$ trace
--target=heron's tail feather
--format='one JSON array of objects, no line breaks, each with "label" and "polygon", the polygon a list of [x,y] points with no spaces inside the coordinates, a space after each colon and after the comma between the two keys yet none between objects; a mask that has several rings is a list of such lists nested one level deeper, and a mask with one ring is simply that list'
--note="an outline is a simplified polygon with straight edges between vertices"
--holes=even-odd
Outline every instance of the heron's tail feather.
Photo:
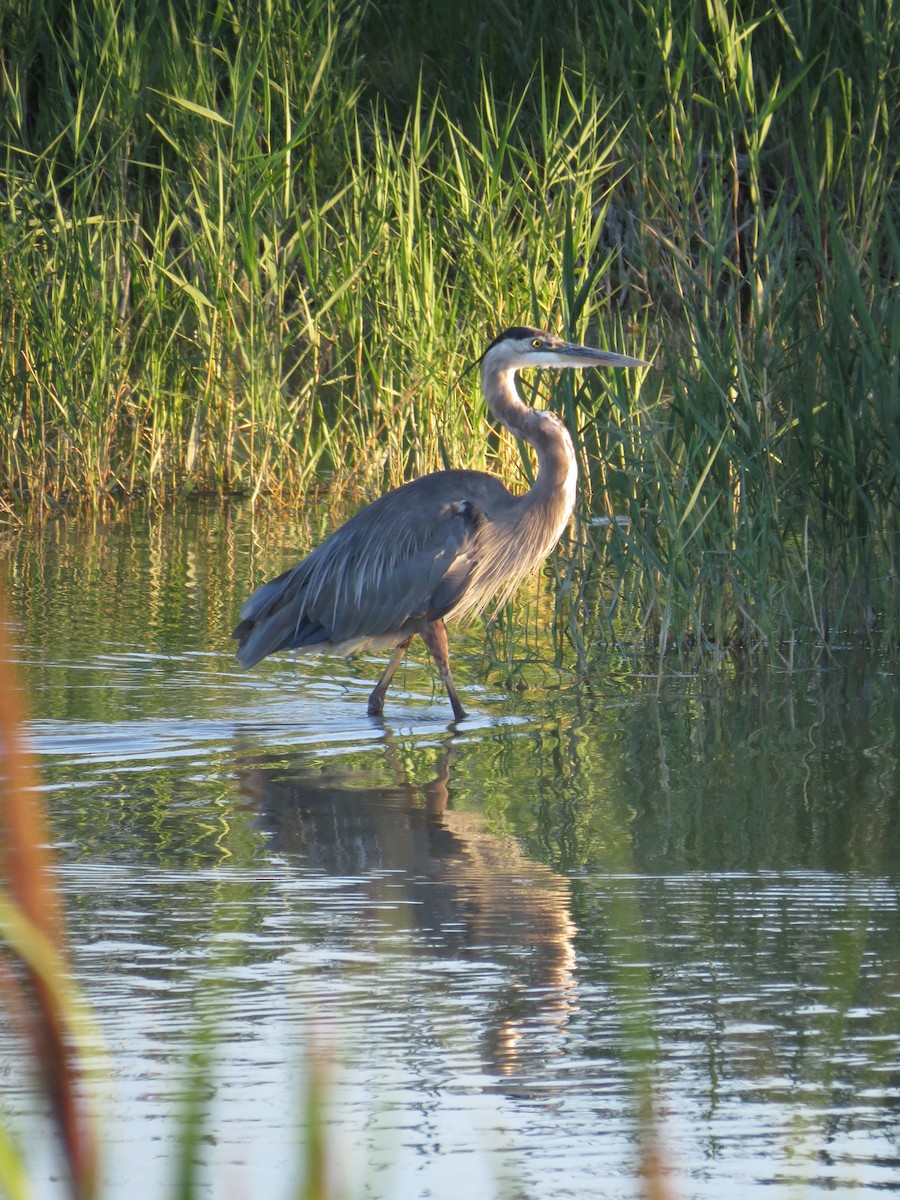
[{"label": "heron's tail feather", "polygon": [[316,645],[330,640],[327,631],[317,623],[301,621],[298,625],[296,617],[283,609],[260,620],[244,619],[233,631],[232,637],[238,641],[237,658],[243,667],[249,669],[269,655],[278,651]]},{"label": "heron's tail feather", "polygon": [[241,612],[242,619],[231,635],[238,642],[237,657],[243,667],[251,668],[268,655],[281,650],[316,645],[329,640],[329,633],[320,623],[303,613],[302,590],[292,585],[296,582],[297,568],[293,568],[276,579],[258,588],[248,599]]}]

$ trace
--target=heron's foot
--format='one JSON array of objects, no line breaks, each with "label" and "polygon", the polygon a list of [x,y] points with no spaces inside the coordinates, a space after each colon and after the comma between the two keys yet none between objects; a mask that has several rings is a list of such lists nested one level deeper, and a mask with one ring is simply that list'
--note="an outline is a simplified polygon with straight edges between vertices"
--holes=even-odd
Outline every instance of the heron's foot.
[{"label": "heron's foot", "polygon": [[449,663],[449,655],[446,629],[442,620],[437,620],[426,625],[422,632],[422,636],[438,667],[453,710],[455,720],[459,721],[464,719],[467,715],[463,707],[453,681]]},{"label": "heron's foot", "polygon": [[411,637],[401,642],[394,650],[387,666],[380,679],[373,690],[369,698],[367,707],[368,715],[376,717],[382,716],[385,696],[396,669],[402,659],[411,640]]}]

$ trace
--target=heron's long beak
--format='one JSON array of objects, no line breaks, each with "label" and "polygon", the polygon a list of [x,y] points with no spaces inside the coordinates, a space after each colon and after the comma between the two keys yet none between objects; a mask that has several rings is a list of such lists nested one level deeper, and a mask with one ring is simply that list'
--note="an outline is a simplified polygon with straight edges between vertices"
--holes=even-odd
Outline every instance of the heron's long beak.
[{"label": "heron's long beak", "polygon": [[585,367],[632,368],[650,366],[647,361],[609,351],[583,346],[573,343],[566,343],[548,348],[559,367]]}]

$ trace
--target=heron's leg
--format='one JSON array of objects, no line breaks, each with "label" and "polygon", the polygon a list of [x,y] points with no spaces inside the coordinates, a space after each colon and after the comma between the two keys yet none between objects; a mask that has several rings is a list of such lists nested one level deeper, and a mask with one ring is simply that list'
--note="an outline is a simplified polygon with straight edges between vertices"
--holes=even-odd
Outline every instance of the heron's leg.
[{"label": "heron's leg", "polygon": [[396,647],[386,668],[369,698],[367,711],[370,716],[378,716],[382,714],[385,695],[395,672],[405,653],[412,639],[410,636]]},{"label": "heron's leg", "polygon": [[422,631],[422,636],[440,671],[453,711],[456,720],[461,720],[465,718],[466,714],[454,685],[450,671],[448,643],[446,629],[442,620],[438,619],[425,625]]}]

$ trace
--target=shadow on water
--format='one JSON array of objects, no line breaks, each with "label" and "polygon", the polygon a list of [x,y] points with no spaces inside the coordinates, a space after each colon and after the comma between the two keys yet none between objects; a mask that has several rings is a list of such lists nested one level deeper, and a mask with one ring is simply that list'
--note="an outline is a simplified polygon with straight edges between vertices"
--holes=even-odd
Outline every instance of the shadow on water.
[{"label": "shadow on water", "polygon": [[388,734],[384,755],[397,782],[375,787],[360,774],[330,763],[323,771],[267,766],[252,755],[237,769],[241,793],[269,837],[271,849],[301,863],[304,869],[331,876],[363,878],[374,903],[389,899],[407,915],[410,931],[433,953],[448,959],[481,962],[500,967],[484,1022],[483,1053],[487,1067],[505,1078],[523,1072],[528,1058],[528,1026],[564,1028],[568,1014],[575,1005],[573,927],[569,881],[526,855],[515,838],[491,833],[480,814],[448,808],[451,767],[455,754],[452,737],[443,742],[433,778],[411,783],[400,749]]}]

